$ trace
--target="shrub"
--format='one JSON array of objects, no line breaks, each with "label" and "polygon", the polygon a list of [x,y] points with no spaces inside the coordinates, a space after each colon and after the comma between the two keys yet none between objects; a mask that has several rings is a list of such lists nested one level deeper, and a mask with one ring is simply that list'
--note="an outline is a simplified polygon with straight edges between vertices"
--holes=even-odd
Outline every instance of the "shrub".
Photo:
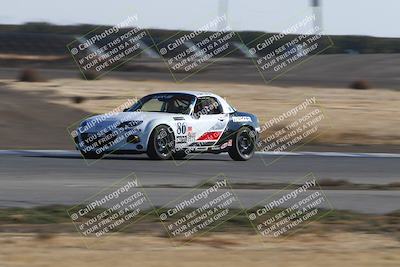
[{"label": "shrub", "polygon": [[368,81],[364,80],[357,80],[353,82],[352,82],[349,87],[352,89],[357,89],[361,90],[370,89],[371,87]]},{"label": "shrub", "polygon": [[72,102],[76,104],[78,104],[82,103],[87,100],[86,97],[80,96],[74,96],[72,97],[71,98]]},{"label": "shrub", "polygon": [[38,72],[37,70],[33,69],[23,69],[19,77],[19,81],[24,82],[41,82],[45,81]]}]

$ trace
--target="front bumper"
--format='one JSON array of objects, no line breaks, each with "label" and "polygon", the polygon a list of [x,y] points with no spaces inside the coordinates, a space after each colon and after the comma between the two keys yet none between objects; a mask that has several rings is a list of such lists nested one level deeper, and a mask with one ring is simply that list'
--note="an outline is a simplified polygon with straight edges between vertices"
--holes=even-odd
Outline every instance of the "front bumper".
[{"label": "front bumper", "polygon": [[89,132],[79,133],[74,137],[74,141],[77,149],[85,153],[108,154],[120,150],[136,152],[145,152],[147,148],[145,144],[145,140],[143,132],[139,130],[135,129],[136,130],[119,130],[104,132]]}]

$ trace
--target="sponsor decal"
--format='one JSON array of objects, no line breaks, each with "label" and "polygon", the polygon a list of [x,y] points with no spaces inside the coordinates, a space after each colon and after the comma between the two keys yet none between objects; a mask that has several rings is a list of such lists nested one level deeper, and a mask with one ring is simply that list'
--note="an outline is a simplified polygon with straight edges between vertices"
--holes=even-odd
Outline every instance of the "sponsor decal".
[{"label": "sponsor decal", "polygon": [[187,143],[187,136],[177,136],[176,141],[178,143]]},{"label": "sponsor decal", "polygon": [[225,149],[227,147],[231,147],[232,145],[232,139],[228,140],[230,141],[224,143],[224,144],[221,145],[220,149]]},{"label": "sponsor decal", "polygon": [[247,116],[235,116],[233,117],[232,118],[233,122],[248,122],[252,121],[251,117]]},{"label": "sponsor decal", "polygon": [[207,132],[200,136],[200,137],[196,140],[201,141],[218,140],[220,137],[222,133],[221,131],[211,131]]},{"label": "sponsor decal", "polygon": [[187,138],[187,142],[190,144],[195,142],[196,140],[196,134],[194,131],[192,134],[191,130],[188,134]]}]

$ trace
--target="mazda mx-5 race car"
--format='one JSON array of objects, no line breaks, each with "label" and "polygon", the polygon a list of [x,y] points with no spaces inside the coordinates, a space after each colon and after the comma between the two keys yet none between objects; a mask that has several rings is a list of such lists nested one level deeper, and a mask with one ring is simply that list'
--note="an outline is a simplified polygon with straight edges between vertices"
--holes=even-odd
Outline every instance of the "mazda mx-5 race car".
[{"label": "mazda mx-5 race car", "polygon": [[260,129],[257,117],[252,114],[237,111],[221,97],[211,93],[186,91],[182,92],[164,92],[147,95],[122,112],[95,116],[82,121],[74,133],[74,138],[77,148],[85,158],[99,158],[108,153],[123,154],[129,154],[146,153],[151,159],[182,159],[189,154],[205,152],[214,153],[228,152],[232,159],[240,161],[249,160],[255,152],[258,135]]}]

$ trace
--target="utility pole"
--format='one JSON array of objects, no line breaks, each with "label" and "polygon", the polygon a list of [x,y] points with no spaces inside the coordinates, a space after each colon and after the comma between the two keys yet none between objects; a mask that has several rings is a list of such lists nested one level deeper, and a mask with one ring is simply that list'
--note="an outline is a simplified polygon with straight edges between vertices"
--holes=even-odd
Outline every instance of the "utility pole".
[{"label": "utility pole", "polygon": [[317,32],[322,32],[323,30],[323,26],[322,9],[321,0],[311,0],[311,5],[313,9],[313,12],[315,16],[314,29]]},{"label": "utility pole", "polygon": [[225,16],[225,20],[224,23],[219,23],[217,31],[224,31],[228,25],[227,21],[228,17],[228,12],[229,0],[219,0],[218,12],[218,16],[221,17]]}]

